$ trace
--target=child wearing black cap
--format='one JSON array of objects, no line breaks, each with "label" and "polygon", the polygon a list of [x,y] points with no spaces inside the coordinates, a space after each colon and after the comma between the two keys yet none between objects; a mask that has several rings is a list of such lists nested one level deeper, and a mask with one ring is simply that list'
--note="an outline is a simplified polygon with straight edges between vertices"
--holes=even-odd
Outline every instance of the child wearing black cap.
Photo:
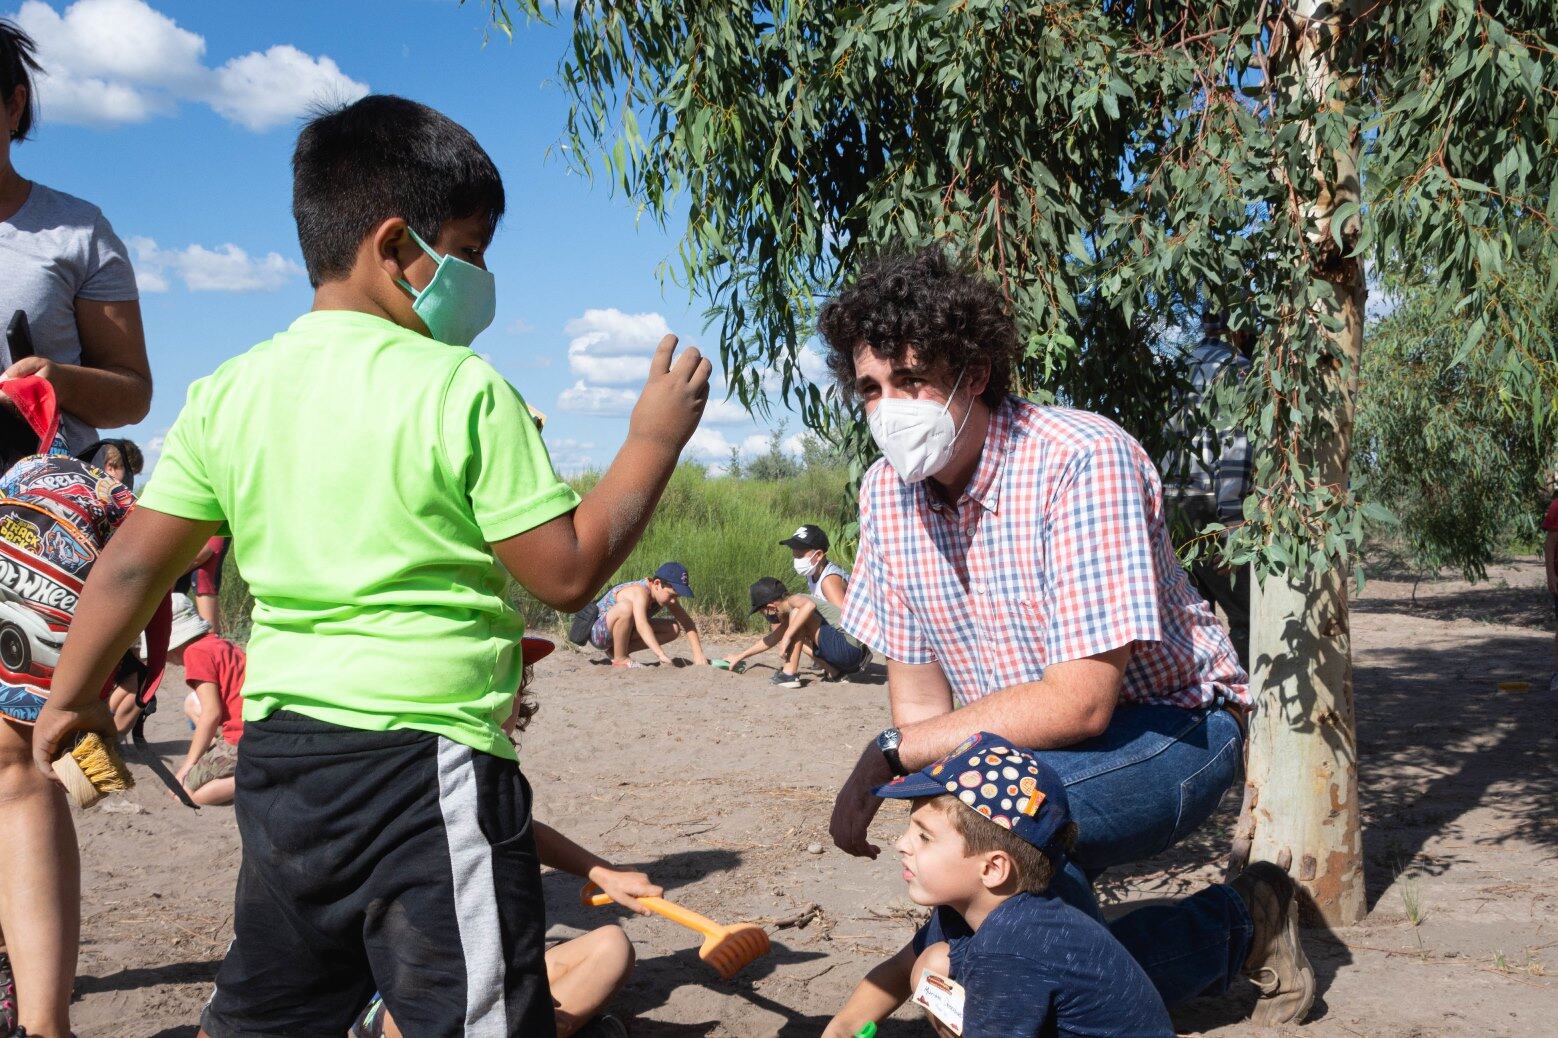
[{"label": "child wearing black cap", "polygon": [[725,658],[715,665],[738,671],[746,659],[776,647],[784,661],[770,681],[777,687],[798,688],[802,686],[799,670],[802,655],[809,652],[823,670],[826,680],[835,680],[859,671],[871,662],[871,651],[839,628],[840,612],[836,606],[817,595],[792,594],[781,581],[773,577],[763,577],[749,587],[753,614],[761,612],[771,625],[771,631],[741,652]]},{"label": "child wearing black cap", "polygon": [[896,844],[911,899],[936,911],[908,945],[868,973],[824,1032],[824,1038],[848,1038],[869,1022],[880,1022],[909,998],[926,972],[946,978],[962,990],[961,1031],[964,1038],[1035,1038],[1039,1035],[1172,1038],[1174,1032],[1165,1007],[1143,970],[1102,924],[1051,894],[1049,881],[1063,867],[1076,835],[1062,782],[1050,768],[1027,751],[989,733],[977,733],[945,759],[875,790],[879,797],[915,801],[906,833]]},{"label": "child wearing black cap", "polygon": [[843,609],[850,574],[828,558],[830,543],[826,533],[815,525],[807,524],[800,527],[789,537],[779,542],[781,546],[790,548],[794,559],[793,564],[796,573],[808,581],[808,595],[824,600],[838,609]]}]

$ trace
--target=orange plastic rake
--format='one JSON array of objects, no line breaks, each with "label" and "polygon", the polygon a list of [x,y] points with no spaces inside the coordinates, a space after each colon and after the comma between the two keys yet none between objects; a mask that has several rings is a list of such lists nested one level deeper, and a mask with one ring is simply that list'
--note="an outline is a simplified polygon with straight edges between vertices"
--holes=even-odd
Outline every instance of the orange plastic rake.
[{"label": "orange plastic rake", "polygon": [[[724,926],[696,912],[660,897],[640,897],[639,901],[648,909],[678,924],[703,934],[705,938],[698,955],[719,974],[722,979],[729,980],[739,971],[770,952],[771,944],[766,931],[754,924],[740,924]],[[581,891],[581,903],[587,906],[602,907],[614,903],[595,883],[588,883]]]}]

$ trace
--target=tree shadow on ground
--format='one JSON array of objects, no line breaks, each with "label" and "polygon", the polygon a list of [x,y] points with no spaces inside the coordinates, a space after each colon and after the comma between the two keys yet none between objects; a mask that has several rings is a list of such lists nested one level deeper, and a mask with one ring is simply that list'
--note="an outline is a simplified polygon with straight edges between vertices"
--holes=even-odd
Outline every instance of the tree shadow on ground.
[{"label": "tree shadow on ground", "polygon": [[[1558,698],[1538,679],[1527,692],[1499,693],[1497,677],[1529,674],[1533,658],[1545,664],[1545,645],[1522,635],[1504,634],[1474,644],[1438,649],[1411,646],[1371,651],[1357,660],[1354,677],[1358,723],[1359,778],[1367,902],[1371,910],[1400,871],[1437,875],[1472,858],[1444,851],[1423,854],[1430,839],[1459,835],[1463,817],[1479,808],[1495,808],[1508,818],[1497,834],[1477,837],[1483,845],[1519,840],[1558,851],[1558,768]],[[1237,797],[1228,795],[1219,811],[1199,830],[1158,856],[1107,872],[1096,885],[1105,904],[1148,895],[1182,897],[1217,877],[1208,865],[1225,861],[1237,812]],[[1175,1020],[1182,1028],[1203,1030],[1247,1019],[1255,992],[1241,983],[1224,996],[1196,1000],[1176,1009]],[[1325,1015],[1323,996],[1338,971],[1353,960],[1343,938],[1325,928],[1305,930],[1305,947],[1315,969],[1320,996],[1309,1020]]]},{"label": "tree shadow on ground", "polygon": [[[1460,819],[1477,807],[1494,808],[1509,820],[1499,833],[1477,837],[1483,845],[1520,840],[1558,851],[1558,724],[1558,700],[1531,665],[1545,647],[1527,637],[1505,635],[1447,649],[1402,648],[1372,651],[1357,667],[1360,775],[1368,896],[1371,909],[1401,870],[1436,876],[1471,859],[1442,850],[1429,857],[1421,852],[1431,838],[1462,835]],[[1500,692],[1495,685],[1502,676],[1529,677],[1532,688],[1523,692]]]},{"label": "tree shadow on ground", "polygon": [[663,1006],[678,988],[688,985],[700,986],[723,993],[783,1017],[785,1022],[777,1033],[792,1038],[819,1035],[829,1018],[803,1014],[760,993],[755,987],[758,982],[772,975],[777,968],[803,964],[825,958],[825,953],[795,950],[775,941],[770,953],[748,966],[729,981],[722,980],[699,958],[696,946],[640,960],[626,986],[616,997],[613,1004],[620,1013],[634,1017],[633,1033],[639,1037],[701,1035],[709,1032],[687,1028],[703,1028],[705,1024],[684,1025],[644,1019],[645,1015]]},{"label": "tree shadow on ground", "polygon": [[1500,586],[1498,582],[1469,587],[1457,581],[1451,591],[1425,580],[1418,588],[1416,595],[1398,598],[1366,597],[1352,604],[1352,612],[1364,614],[1405,615],[1447,622],[1464,620],[1550,631],[1554,620],[1552,601],[1545,586],[1525,587]]}]

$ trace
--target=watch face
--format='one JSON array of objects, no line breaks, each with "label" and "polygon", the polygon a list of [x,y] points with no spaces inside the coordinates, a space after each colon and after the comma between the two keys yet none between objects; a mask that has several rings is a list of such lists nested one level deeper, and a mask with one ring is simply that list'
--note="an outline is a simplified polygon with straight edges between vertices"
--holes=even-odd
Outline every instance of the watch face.
[{"label": "watch face", "polygon": [[896,749],[899,745],[901,741],[901,732],[896,728],[890,728],[880,733],[876,740],[878,747],[884,750]]}]

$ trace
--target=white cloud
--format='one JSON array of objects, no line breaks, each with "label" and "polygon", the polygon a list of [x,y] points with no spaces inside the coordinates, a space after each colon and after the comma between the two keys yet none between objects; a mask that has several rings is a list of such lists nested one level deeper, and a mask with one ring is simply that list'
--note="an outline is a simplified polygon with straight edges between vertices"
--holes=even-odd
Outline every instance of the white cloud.
[{"label": "white cloud", "polygon": [[26,0],[12,18],[35,39],[44,73],[37,82],[43,117],[60,123],[117,124],[141,122],[158,115],[171,114],[183,100],[207,104],[230,121],[256,131],[272,128],[306,112],[312,103],[356,100],[368,92],[368,86],[347,77],[330,57],[313,57],[285,43],[234,58],[215,70],[204,64],[206,41],[141,0],[77,0],[60,12],[40,0]]},{"label": "white cloud", "polygon": [[596,447],[596,443],[565,437],[547,439],[546,444],[555,468],[565,475],[577,474],[595,467],[595,461],[592,453]]},{"label": "white cloud", "polygon": [[708,461],[728,461],[733,444],[719,431],[707,428],[700,428],[694,432],[683,452],[683,456]]},{"label": "white cloud", "polygon": [[737,399],[711,399],[707,402],[702,421],[706,424],[727,425],[748,423],[752,420],[751,416]]},{"label": "white cloud", "polygon": [[[744,458],[754,458],[767,455],[771,438],[771,433],[752,433],[745,437],[741,444],[741,453]],[[780,441],[780,449],[783,454],[798,458],[803,452],[802,434],[794,434]]]},{"label": "white cloud", "polygon": [[229,242],[213,250],[193,243],[180,250],[162,249],[152,238],[132,237],[127,241],[133,252],[138,285],[143,292],[163,292],[169,290],[172,277],[181,279],[189,291],[241,292],[274,290],[305,273],[300,265],[274,252],[261,257],[252,257],[243,249]]},{"label": "white cloud", "polygon": [[522,319],[515,319],[507,324],[504,329],[508,334],[515,335],[520,335],[529,333],[535,331],[535,326]]},{"label": "white cloud", "polygon": [[581,380],[560,393],[557,400],[557,406],[560,411],[601,416],[628,416],[638,396],[630,391],[613,389],[601,386],[591,386]]},{"label": "white cloud", "polygon": [[255,132],[260,132],[284,124],[318,104],[338,105],[356,101],[368,93],[367,85],[350,79],[329,56],[314,58],[292,46],[283,44],[232,59],[214,73],[215,81],[207,99],[212,108],[227,119]]},{"label": "white cloud", "polygon": [[670,333],[670,328],[662,315],[655,312],[628,314],[614,308],[592,309],[565,324],[565,332],[571,336],[568,346],[569,365],[573,373],[592,383],[614,385],[642,382],[648,374],[648,362],[661,338]]},{"label": "white cloud", "polygon": [[807,345],[802,348],[799,357],[799,366],[802,373],[807,380],[824,385],[830,384],[832,380],[831,375],[828,370],[826,356],[814,346]]}]

